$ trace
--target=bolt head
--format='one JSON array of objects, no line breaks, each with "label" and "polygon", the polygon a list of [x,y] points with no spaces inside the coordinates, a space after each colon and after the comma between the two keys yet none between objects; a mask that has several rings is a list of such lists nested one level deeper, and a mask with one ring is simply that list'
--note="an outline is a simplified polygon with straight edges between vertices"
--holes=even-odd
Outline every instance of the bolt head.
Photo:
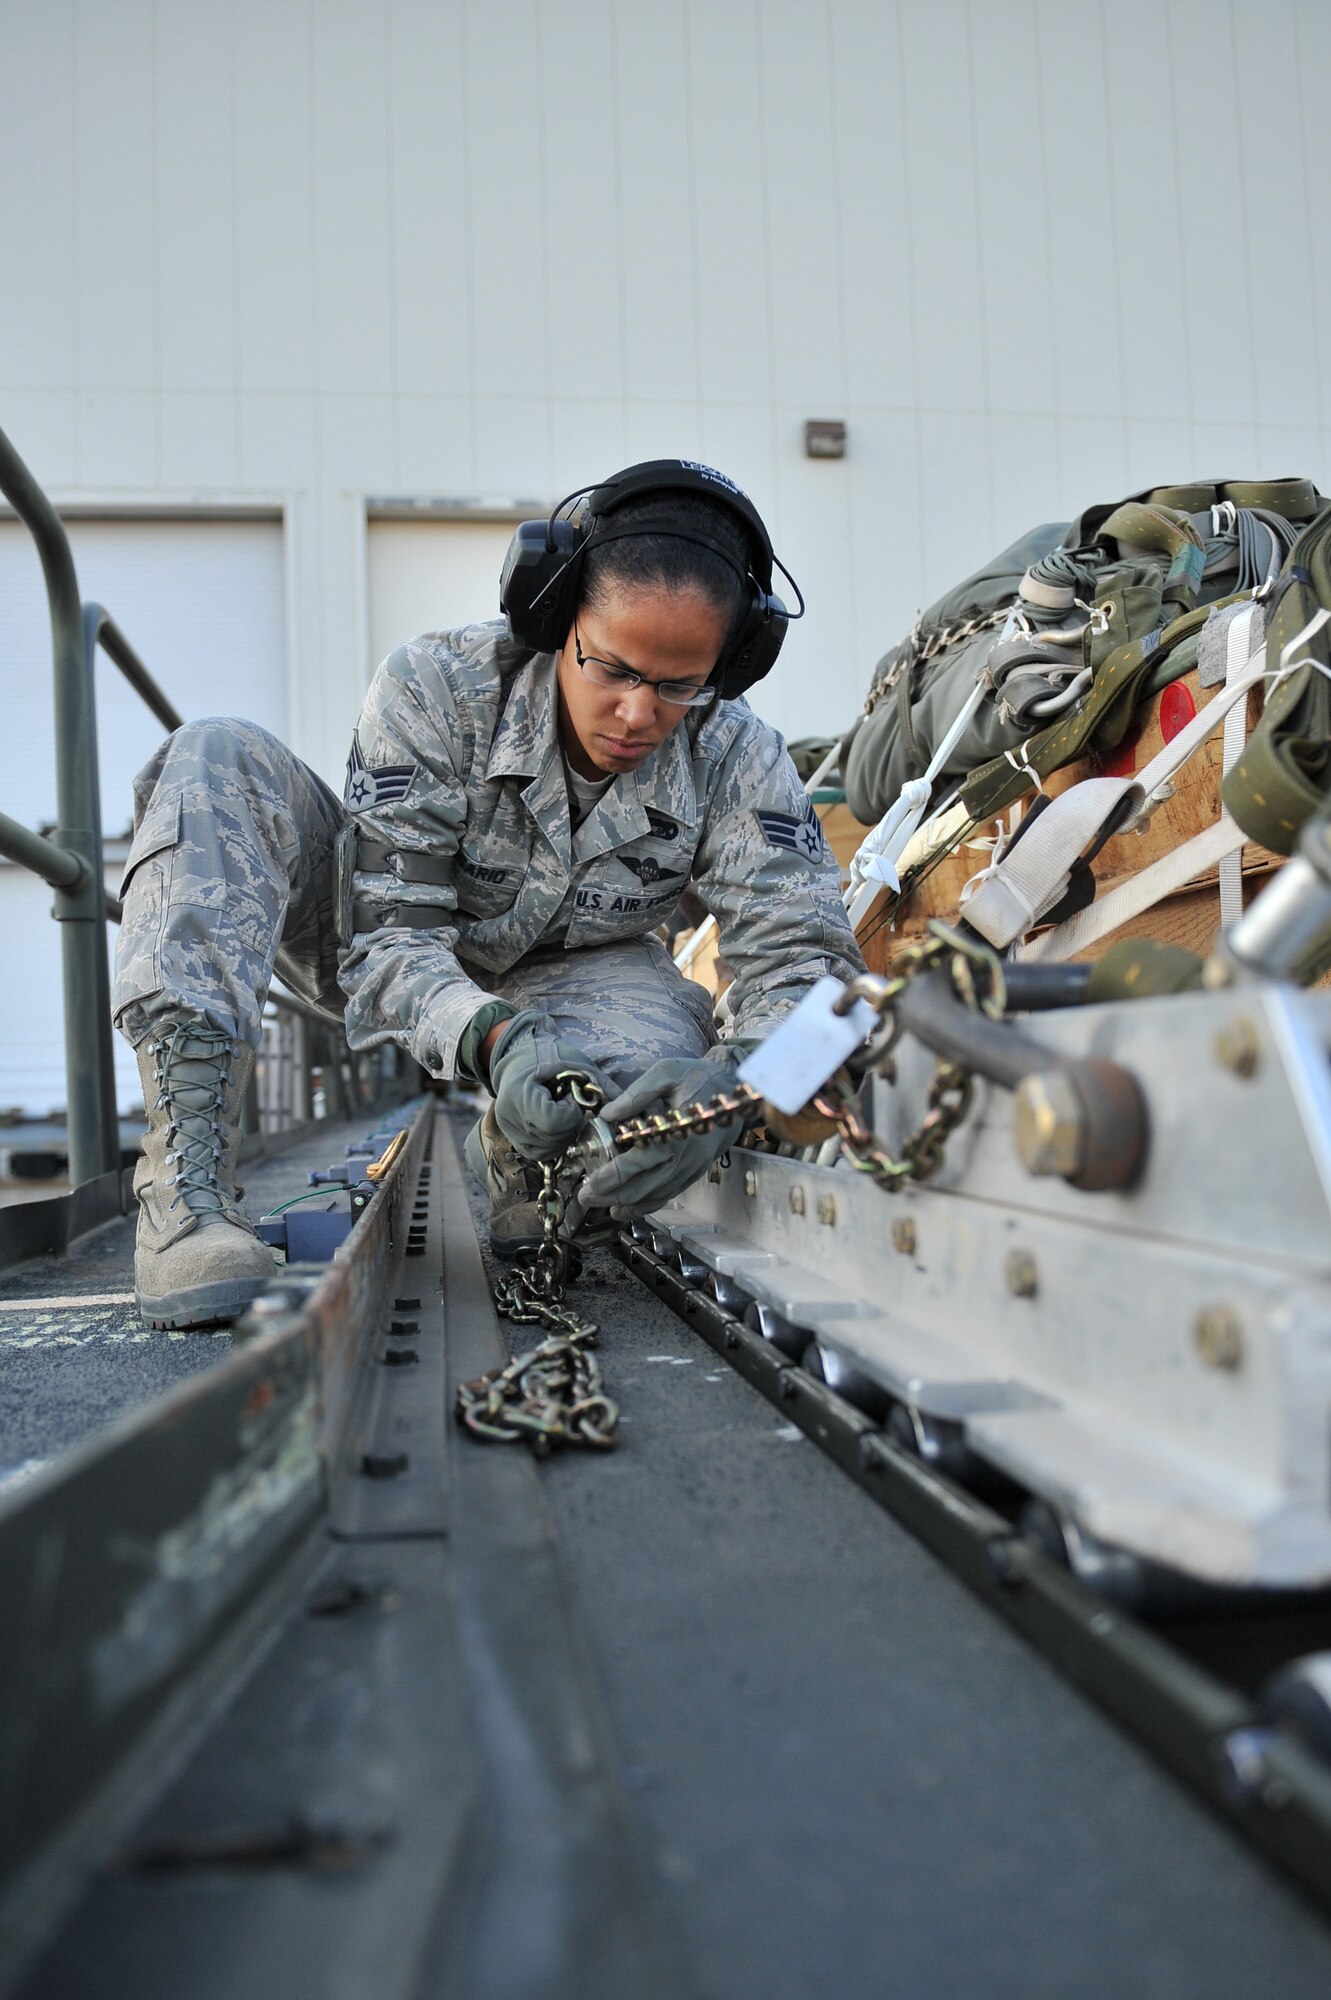
[{"label": "bolt head", "polygon": [[743,1183],[743,1190],[745,1195],[749,1197],[756,1197],[758,1184],[756,1170],[749,1168],[744,1170]]},{"label": "bolt head", "polygon": [[817,1206],[818,1222],[827,1226],[835,1226],[837,1219],[837,1208],[835,1195],[825,1194],[819,1197]]},{"label": "bolt head", "polygon": [[1223,1025],[1216,1033],[1213,1046],[1216,1061],[1245,1081],[1255,1075],[1259,1065],[1260,1047],[1255,1024],[1247,1016],[1238,1016]]},{"label": "bolt head", "polygon": [[790,1188],[788,1200],[791,1213],[802,1217],[806,1212],[807,1202],[805,1190],[802,1185]]},{"label": "bolt head", "polygon": [[900,1217],[893,1220],[891,1227],[891,1240],[894,1250],[900,1255],[913,1256],[917,1251],[917,1232],[914,1220],[909,1217]]},{"label": "bolt head", "polygon": [[1023,1249],[1014,1249],[1009,1252],[1005,1261],[1005,1280],[1008,1290],[1014,1297],[1025,1298],[1034,1297],[1038,1290],[1038,1270],[1033,1253]]},{"label": "bolt head", "polygon": [[1019,1158],[1031,1175],[1072,1177],[1079,1173],[1085,1153],[1086,1113],[1076,1089],[1064,1071],[1052,1070],[1033,1074],[1022,1081],[1015,1094],[1014,1137]]},{"label": "bolt head", "polygon": [[1195,1345],[1204,1364],[1211,1368],[1232,1372],[1240,1369],[1244,1356],[1244,1340],[1242,1324],[1233,1309],[1225,1305],[1214,1305],[1202,1309],[1195,1318],[1193,1329]]}]

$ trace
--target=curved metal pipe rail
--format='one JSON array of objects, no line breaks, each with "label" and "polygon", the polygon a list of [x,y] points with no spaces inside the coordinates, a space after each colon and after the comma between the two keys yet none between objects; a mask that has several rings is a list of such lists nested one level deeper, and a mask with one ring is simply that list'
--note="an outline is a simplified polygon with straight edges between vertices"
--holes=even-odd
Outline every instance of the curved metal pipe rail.
[{"label": "curved metal pipe rail", "polygon": [[[4,432],[0,429],[0,490],[32,537],[43,567],[52,635],[57,797],[57,824],[48,838],[0,812],[0,855],[38,875],[54,890],[53,916],[61,924],[70,1178],[75,1188],[120,1171],[120,1140],[116,1110],[109,968],[104,924],[122,919],[121,903],[105,888],[95,695],[95,660],[99,646],[165,729],[176,730],[183,720],[114,619],[100,603],[81,603],[72,549],[60,516]],[[276,1009],[328,1028],[334,1019],[291,995],[271,994]]]},{"label": "curved metal pipe rail", "polygon": [[[93,662],[86,643],[83,611],[69,538],[54,508],[4,433],[0,430],[0,488],[32,536],[42,564],[52,630],[57,806],[57,823],[50,845],[73,854],[81,865],[77,883],[54,883],[54,917],[61,924],[70,1176],[75,1185],[118,1168],[120,1151],[115,1099],[109,970],[104,929],[104,881]],[[47,865],[37,870],[50,881]]]}]

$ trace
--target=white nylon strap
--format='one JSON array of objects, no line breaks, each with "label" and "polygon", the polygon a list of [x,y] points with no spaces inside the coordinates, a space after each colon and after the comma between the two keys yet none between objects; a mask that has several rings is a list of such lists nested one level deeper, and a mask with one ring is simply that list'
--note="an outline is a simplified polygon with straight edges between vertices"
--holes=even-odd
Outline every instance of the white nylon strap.
[{"label": "white nylon strap", "polygon": [[[1073,862],[1104,824],[1110,812],[1130,792],[1139,796],[1125,828],[1151,807],[1173,775],[1263,675],[1263,655],[1259,652],[1134,778],[1085,780],[1049,803],[1005,858],[988,874],[966,904],[966,920],[995,947],[1003,950],[1023,933],[1064,894]],[[1025,852],[1033,841],[1037,845],[1029,859]]]},{"label": "white nylon strap", "polygon": [[1069,920],[1019,948],[1013,956],[1022,961],[1062,961],[1092,945],[1243,846],[1246,837],[1237,823],[1224,813],[1216,823],[1127,880]]},{"label": "white nylon strap", "polygon": [[1031,928],[1041,913],[1059,900],[1068,887],[1071,864],[1099,830],[1111,810],[1132,786],[1130,778],[1086,779],[1049,804],[1033,819],[1012,851],[977,879],[977,887],[964,903],[965,920],[991,944],[1002,949]]},{"label": "white nylon strap", "polygon": [[[1255,603],[1238,612],[1230,622],[1226,635],[1226,685],[1245,669],[1253,652],[1254,624],[1260,632],[1260,609]],[[1236,851],[1221,859],[1219,874],[1220,918],[1222,929],[1228,930],[1243,913],[1241,852]],[[1223,745],[1222,774],[1226,777],[1242,755],[1247,739],[1247,699],[1230,707],[1225,721]]]},{"label": "white nylon strap", "polygon": [[857,924],[883,885],[900,890],[899,860],[919,826],[936,780],[988,691],[985,682],[978,681],[935,750],[923,776],[905,783],[889,810],[865,838],[852,860],[846,901],[852,928]]}]

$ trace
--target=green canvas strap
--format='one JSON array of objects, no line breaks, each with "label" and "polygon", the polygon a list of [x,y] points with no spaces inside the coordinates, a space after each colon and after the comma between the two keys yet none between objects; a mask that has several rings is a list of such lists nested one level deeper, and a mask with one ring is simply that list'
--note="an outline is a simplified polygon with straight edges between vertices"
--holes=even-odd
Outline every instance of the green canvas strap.
[{"label": "green canvas strap", "polygon": [[1117,506],[1135,502],[1189,514],[1197,514],[1225,499],[1238,506],[1271,510],[1294,522],[1309,521],[1327,504],[1311,481],[1300,477],[1255,481],[1229,480],[1203,481],[1157,487],[1128,497],[1121,503],[1099,503],[1084,510],[1070,526],[1062,545],[1070,548],[1089,544],[1107,530],[1105,525]]},{"label": "green canvas strap", "polygon": [[1153,507],[1163,507],[1187,514],[1199,513],[1215,504],[1220,496],[1220,490],[1215,483],[1203,482],[1157,487],[1145,496],[1146,504]]},{"label": "green canvas strap", "polygon": [[1326,504],[1311,481],[1302,477],[1262,481],[1226,481],[1219,487],[1219,497],[1241,507],[1274,512],[1293,522],[1311,521]]},{"label": "green canvas strap", "polygon": [[1179,947],[1148,938],[1127,938],[1110,947],[1092,966],[1086,997],[1089,1002],[1144,998],[1201,989],[1204,959]]},{"label": "green canvas strap", "polygon": [[1116,508],[1102,524],[1099,533],[1136,549],[1152,551],[1171,559],[1162,595],[1164,601],[1190,611],[1195,606],[1205,564],[1205,549],[1187,511],[1156,505],[1127,502]]},{"label": "green canvas strap", "polygon": [[1092,746],[1114,748],[1126,733],[1146,680],[1169,651],[1200,628],[1212,608],[1204,605],[1175,620],[1161,631],[1150,631],[1117,647],[1102,664],[1084,701],[1015,751],[993,760],[970,774],[961,787],[961,798],[974,821],[988,820],[1031,788],[1037,777],[1045,778],[1083,755]]},{"label": "green canvas strap", "polygon": [[[1306,663],[1273,688],[1243,754],[1223,783],[1223,804],[1249,837],[1278,853],[1290,855],[1300,827],[1313,814],[1325,808],[1331,791],[1331,680],[1315,665]],[[1278,670],[1284,654],[1321,607],[1331,608],[1331,514],[1323,513],[1296,541],[1267,617],[1266,659],[1271,669]],[[1305,661],[1331,665],[1331,628],[1325,626],[1300,647]]]}]

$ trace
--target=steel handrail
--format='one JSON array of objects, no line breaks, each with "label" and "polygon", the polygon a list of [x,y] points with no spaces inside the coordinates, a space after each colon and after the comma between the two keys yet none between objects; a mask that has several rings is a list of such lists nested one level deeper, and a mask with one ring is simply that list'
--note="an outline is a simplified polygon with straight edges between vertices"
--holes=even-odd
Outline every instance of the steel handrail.
[{"label": "steel handrail", "polygon": [[50,844],[75,855],[82,865],[77,886],[54,885],[54,916],[61,926],[70,1178],[75,1185],[119,1168],[120,1150],[115,1097],[109,970],[104,927],[104,877],[93,663],[85,641],[84,617],[70,541],[56,511],[5,434],[0,429],[0,488],[33,538],[43,568],[52,631],[57,817]]},{"label": "steel handrail", "polygon": [[80,856],[64,848],[0,811],[0,854],[37,875],[50,886],[76,892],[83,887],[86,877],[86,867]]},{"label": "steel handrail", "polygon": [[[121,921],[122,905],[105,886],[95,698],[95,659],[99,645],[147,707],[169,731],[181,727],[183,719],[104,606],[81,602],[71,545],[60,516],[4,432],[0,428],[0,490],[33,538],[43,567],[52,632],[58,822],[48,837],[0,812],[0,855],[35,873],[54,890],[53,915],[61,925],[70,1181],[76,1187],[119,1169],[120,1158],[105,921]],[[329,1028],[336,1018],[290,995],[269,994],[274,1008]]]},{"label": "steel handrail", "polygon": [[163,726],[172,732],[182,726],[184,720],[154,679],[129,641],[103,606],[90,602],[83,607],[85,642],[88,659],[92,659],[98,644]]}]

